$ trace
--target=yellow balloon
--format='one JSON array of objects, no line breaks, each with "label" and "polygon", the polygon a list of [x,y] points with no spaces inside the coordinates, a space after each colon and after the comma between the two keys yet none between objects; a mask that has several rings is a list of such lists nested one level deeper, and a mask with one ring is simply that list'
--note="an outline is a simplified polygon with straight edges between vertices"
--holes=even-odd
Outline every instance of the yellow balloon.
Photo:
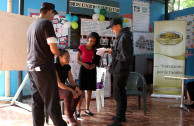
[{"label": "yellow balloon", "polygon": [[129,20],[128,19],[124,19],[124,22],[129,23]]},{"label": "yellow balloon", "polygon": [[101,14],[99,16],[99,21],[105,21],[105,16]]},{"label": "yellow balloon", "polygon": [[77,29],[78,27],[78,23],[76,22],[71,22],[71,26],[73,29]]}]

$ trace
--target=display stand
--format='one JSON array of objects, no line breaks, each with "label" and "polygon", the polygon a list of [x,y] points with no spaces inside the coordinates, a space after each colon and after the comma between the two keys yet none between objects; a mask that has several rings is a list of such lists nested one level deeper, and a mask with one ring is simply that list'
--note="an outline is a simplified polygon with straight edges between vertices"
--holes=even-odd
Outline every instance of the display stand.
[{"label": "display stand", "polygon": [[27,81],[29,77],[27,73],[23,81],[17,91],[15,95],[12,100],[10,105],[15,105],[25,109],[29,111],[33,111],[31,109],[31,106],[28,105],[17,101],[16,100],[21,92]]}]

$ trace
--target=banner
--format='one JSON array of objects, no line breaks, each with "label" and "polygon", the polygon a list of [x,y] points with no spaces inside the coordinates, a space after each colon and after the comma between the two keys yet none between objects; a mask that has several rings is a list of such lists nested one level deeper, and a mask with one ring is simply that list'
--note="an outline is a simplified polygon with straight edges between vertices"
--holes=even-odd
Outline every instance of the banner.
[{"label": "banner", "polygon": [[181,80],[169,79],[165,79],[164,76],[179,76],[184,75],[185,71],[185,51],[186,31],[186,21],[157,21],[155,22],[154,23],[154,75],[153,96],[161,95],[162,96],[167,95],[169,96],[176,97],[177,95],[181,95]]}]

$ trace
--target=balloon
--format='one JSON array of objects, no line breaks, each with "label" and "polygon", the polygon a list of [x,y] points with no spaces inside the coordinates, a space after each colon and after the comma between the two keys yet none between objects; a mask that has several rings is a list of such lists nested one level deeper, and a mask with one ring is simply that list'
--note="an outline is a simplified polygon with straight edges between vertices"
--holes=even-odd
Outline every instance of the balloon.
[{"label": "balloon", "polygon": [[77,22],[78,21],[78,17],[77,16],[73,16],[72,18],[72,22]]},{"label": "balloon", "polygon": [[100,12],[100,8],[99,7],[95,7],[94,10],[95,13],[99,14]]},{"label": "balloon", "polygon": [[122,24],[124,28],[127,26],[126,22],[122,21],[124,22]]},{"label": "balloon", "polygon": [[100,14],[105,15],[106,14],[106,10],[104,9],[100,9]]},{"label": "balloon", "polygon": [[72,18],[71,14],[66,14],[65,17],[67,21],[72,21]]},{"label": "balloon", "polygon": [[76,22],[71,22],[71,25],[73,29],[77,29],[78,27],[78,23]]},{"label": "balloon", "polygon": [[100,13],[99,19],[100,21],[104,21],[105,20],[105,16],[101,14]]},{"label": "balloon", "polygon": [[93,14],[92,19],[96,21],[99,19],[99,15],[101,14]]},{"label": "balloon", "polygon": [[129,19],[124,19],[124,22],[129,23],[130,22]]},{"label": "balloon", "polygon": [[121,17],[120,18],[123,22],[123,17]]},{"label": "balloon", "polygon": [[65,22],[64,24],[64,28],[70,28],[71,24],[71,22]]}]

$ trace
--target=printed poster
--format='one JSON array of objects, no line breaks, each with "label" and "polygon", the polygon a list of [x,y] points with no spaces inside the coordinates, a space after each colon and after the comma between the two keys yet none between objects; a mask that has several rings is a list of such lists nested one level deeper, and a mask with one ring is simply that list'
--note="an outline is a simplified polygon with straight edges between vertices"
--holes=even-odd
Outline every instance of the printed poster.
[{"label": "printed poster", "polygon": [[133,31],[149,31],[150,14],[150,7],[149,2],[145,2],[141,1],[133,0],[133,6],[132,4],[133,10]]},{"label": "printed poster", "polygon": [[194,14],[190,15],[174,18],[176,19],[174,20],[185,20],[186,22],[186,49],[193,49],[194,47]]},{"label": "printed poster", "polygon": [[153,53],[154,39],[154,33],[148,32],[133,32],[133,36],[134,50],[134,54],[151,54]]}]

